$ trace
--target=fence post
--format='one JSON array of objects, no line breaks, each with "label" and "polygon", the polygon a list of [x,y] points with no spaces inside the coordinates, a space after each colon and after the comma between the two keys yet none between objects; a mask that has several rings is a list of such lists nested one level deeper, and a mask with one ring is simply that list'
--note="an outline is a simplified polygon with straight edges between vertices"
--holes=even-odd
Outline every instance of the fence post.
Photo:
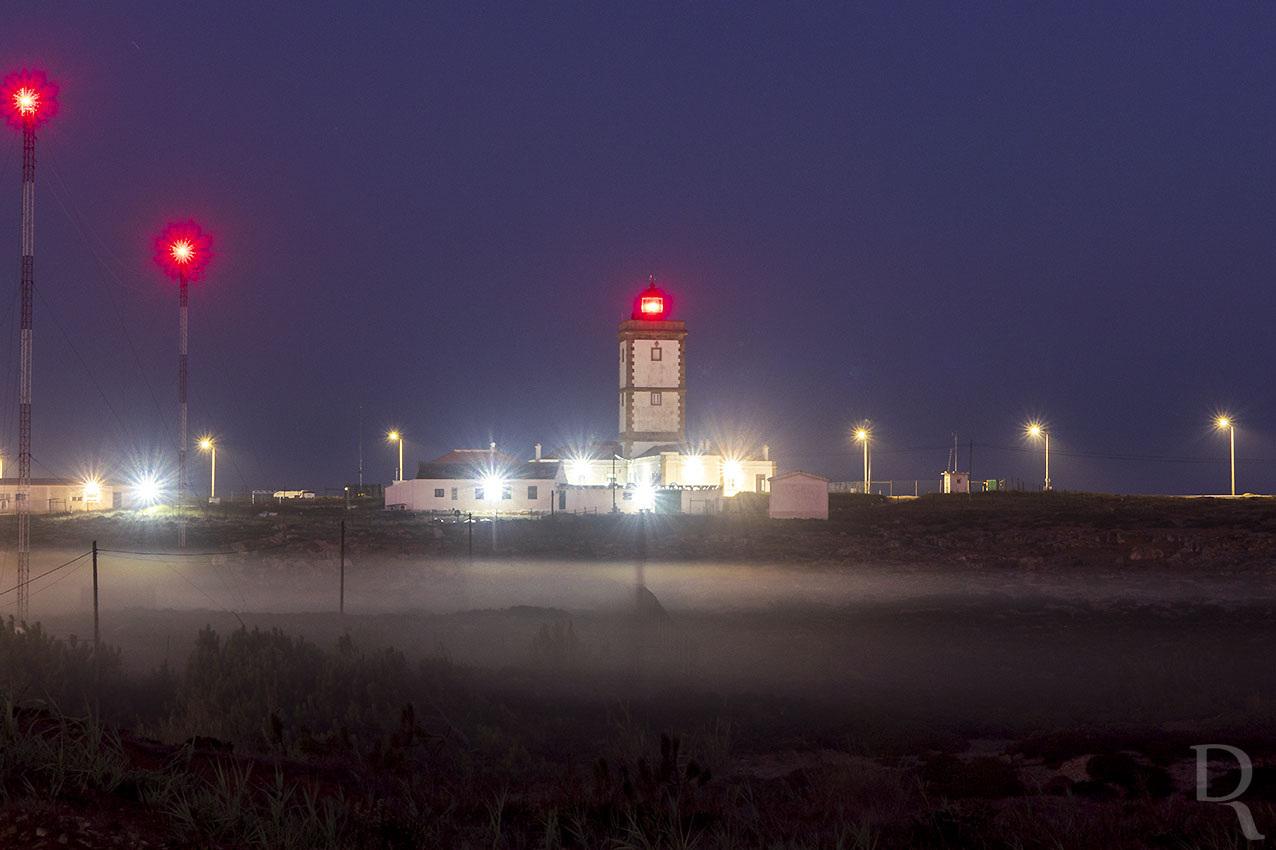
[{"label": "fence post", "polygon": [[473,551],[473,517],[472,512],[468,512],[467,515],[468,541],[468,551],[469,559],[472,563]]},{"label": "fence post", "polygon": [[101,674],[100,622],[99,613],[98,547],[96,539],[92,543],[93,608],[94,614],[94,681],[95,701],[100,700]]},{"label": "fence post", "polygon": [[340,573],[339,596],[339,614],[344,615],[344,582],[345,560],[345,519],[340,522]]}]

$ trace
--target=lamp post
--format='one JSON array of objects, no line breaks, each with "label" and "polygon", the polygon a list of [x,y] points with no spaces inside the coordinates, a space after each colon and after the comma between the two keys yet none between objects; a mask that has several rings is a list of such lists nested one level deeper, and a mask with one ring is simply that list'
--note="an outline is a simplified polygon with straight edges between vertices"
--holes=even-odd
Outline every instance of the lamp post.
[{"label": "lamp post", "polygon": [[869,441],[871,434],[867,427],[860,427],[856,432],[855,439],[863,444],[864,489],[866,495],[869,491],[870,482],[869,461]]},{"label": "lamp post", "polygon": [[210,473],[210,494],[209,503],[212,504],[216,503],[215,488],[216,460],[216,450],[214,440],[210,437],[204,437],[199,441],[199,446],[201,450],[209,452],[211,464]]},{"label": "lamp post", "polygon": [[1233,496],[1236,496],[1235,473],[1235,444],[1234,423],[1226,416],[1221,416],[1216,420],[1216,424],[1219,429],[1227,429],[1229,433],[1230,451],[1231,488],[1229,493]]},{"label": "lamp post", "polygon": [[401,434],[397,430],[389,432],[387,436],[388,440],[398,443],[398,476],[397,480],[401,482],[403,479],[403,440]]},{"label": "lamp post", "polygon": [[1034,423],[1028,426],[1027,432],[1032,438],[1042,437],[1044,441],[1045,476],[1043,490],[1047,491],[1051,490],[1051,484],[1049,464],[1049,434],[1044,427],[1039,424]]}]

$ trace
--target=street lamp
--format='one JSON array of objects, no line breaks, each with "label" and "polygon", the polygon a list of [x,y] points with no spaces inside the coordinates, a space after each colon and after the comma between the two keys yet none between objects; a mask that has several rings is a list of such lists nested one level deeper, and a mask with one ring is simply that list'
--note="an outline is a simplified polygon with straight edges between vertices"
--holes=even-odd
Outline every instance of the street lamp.
[{"label": "street lamp", "polygon": [[391,432],[386,436],[389,441],[398,443],[398,481],[402,482],[403,478],[403,440],[401,434],[396,430]]},{"label": "street lamp", "polygon": [[867,427],[862,426],[857,429],[855,435],[855,439],[863,444],[864,489],[866,495],[869,491],[870,482],[869,459],[869,442],[871,433]]},{"label": "street lamp", "polygon": [[1027,428],[1027,434],[1034,439],[1040,437],[1044,438],[1045,475],[1043,490],[1047,491],[1051,490],[1051,483],[1049,467],[1049,434],[1043,426],[1037,423],[1032,423]]},{"label": "street lamp", "polygon": [[200,441],[198,445],[201,450],[210,453],[211,466],[210,473],[210,494],[209,503],[212,504],[216,501],[215,490],[216,454],[215,443],[211,437],[204,436]]},{"label": "street lamp", "polygon": [[1236,496],[1235,473],[1235,442],[1234,423],[1228,416],[1220,416],[1216,421],[1216,426],[1220,429],[1227,429],[1229,433],[1230,443],[1231,490],[1231,496]]}]

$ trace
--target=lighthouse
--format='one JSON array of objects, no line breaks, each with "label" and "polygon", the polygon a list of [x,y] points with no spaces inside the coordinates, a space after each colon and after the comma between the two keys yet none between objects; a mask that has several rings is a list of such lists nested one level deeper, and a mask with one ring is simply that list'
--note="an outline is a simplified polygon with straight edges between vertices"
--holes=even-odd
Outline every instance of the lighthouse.
[{"label": "lighthouse", "polygon": [[647,288],[636,297],[631,318],[619,324],[619,440],[624,457],[632,458],[656,446],[675,444],[681,446],[686,441],[686,322],[670,318],[672,304],[668,294],[656,286],[653,275]]}]

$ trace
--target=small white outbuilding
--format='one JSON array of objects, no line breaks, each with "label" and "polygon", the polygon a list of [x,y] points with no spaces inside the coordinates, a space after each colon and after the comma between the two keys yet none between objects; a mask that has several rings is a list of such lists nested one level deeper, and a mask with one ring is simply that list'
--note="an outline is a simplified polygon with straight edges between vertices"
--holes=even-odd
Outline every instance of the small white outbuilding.
[{"label": "small white outbuilding", "polygon": [[828,520],[828,478],[802,471],[794,471],[770,479],[770,505],[769,514],[771,518],[816,519]]}]

